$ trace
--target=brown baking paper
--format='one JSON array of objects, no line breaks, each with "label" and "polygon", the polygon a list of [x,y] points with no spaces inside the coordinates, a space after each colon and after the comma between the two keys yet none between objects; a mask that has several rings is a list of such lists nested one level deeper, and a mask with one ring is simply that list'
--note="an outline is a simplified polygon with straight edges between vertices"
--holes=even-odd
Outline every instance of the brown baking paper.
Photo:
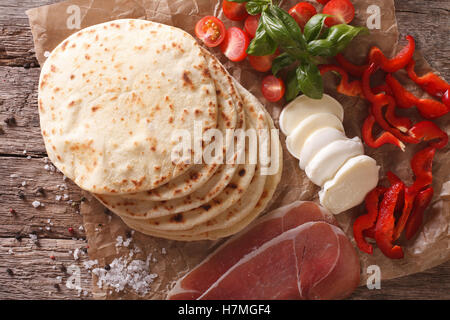
[{"label": "brown baking paper", "polygon": [[[27,11],[33,35],[37,58],[42,66],[48,53],[69,35],[81,29],[98,23],[121,18],[137,18],[146,19],[179,27],[192,34],[196,22],[205,15],[216,15],[229,26],[243,23],[231,23],[221,12],[221,0],[72,0]],[[100,266],[110,263],[114,258],[128,256],[131,249],[137,247],[143,250],[132,258],[145,261],[149,254],[153,256],[150,266],[151,272],[158,274],[147,295],[141,296],[128,289],[118,293],[111,289],[98,287],[94,276],[94,297],[105,299],[129,299],[142,298],[163,299],[173,282],[190,270],[213,250],[222,241],[178,242],[151,237],[135,232],[129,247],[116,247],[117,236],[126,237],[128,229],[117,216],[104,214],[104,208],[90,196],[81,209],[89,243],[89,258],[98,260]],[[367,266],[372,265],[380,266],[382,279],[394,278],[422,271],[447,261],[450,257],[449,241],[450,197],[450,168],[448,164],[450,152],[448,147],[437,152],[433,165],[435,194],[431,207],[426,214],[426,220],[420,234],[410,241],[401,240],[406,255],[403,260],[389,260],[376,249],[373,256],[360,252],[362,285],[367,278]],[[356,14],[354,25],[376,25],[370,16],[379,9],[381,16],[380,29],[372,29],[369,36],[360,36],[351,43],[345,54],[354,62],[363,63],[370,46],[377,45],[388,55],[393,55],[397,50],[398,31],[393,0],[355,0]],[[298,161],[288,154],[283,141],[284,153],[284,172],[279,186],[266,212],[299,199],[318,201],[318,188],[310,182],[299,168]],[[425,146],[408,145],[404,154],[397,148],[389,145],[376,149],[365,148],[366,154],[376,159],[381,168],[380,177],[385,177],[386,171],[391,170],[408,183],[413,181],[409,163],[414,153]],[[368,103],[362,99],[346,97],[336,93],[335,88],[338,80],[331,74],[325,76],[326,92],[338,99],[343,104],[345,111],[344,126],[349,137],[361,136],[361,126],[368,113]],[[216,48],[214,53],[240,82],[263,102],[277,124],[284,103],[275,104],[269,103],[262,97],[259,87],[263,74],[253,71],[248,62],[234,63],[227,61]],[[351,228],[353,219],[364,212],[363,205],[337,216],[342,227],[353,241]],[[406,76],[404,72],[399,72],[398,76],[403,84],[417,95],[424,95]],[[416,52],[417,72],[421,74],[432,69],[420,54]],[[450,134],[448,117],[435,121]],[[298,1],[282,1],[282,7],[288,8]],[[408,110],[405,114],[412,115],[418,121],[417,111]],[[381,183],[387,182],[382,178]]]}]

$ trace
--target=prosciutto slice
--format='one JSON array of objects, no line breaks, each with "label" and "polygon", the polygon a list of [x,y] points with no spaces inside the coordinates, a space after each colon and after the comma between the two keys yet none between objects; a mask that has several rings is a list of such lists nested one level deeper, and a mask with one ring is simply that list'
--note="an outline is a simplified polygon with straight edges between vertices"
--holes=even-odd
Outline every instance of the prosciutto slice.
[{"label": "prosciutto slice", "polygon": [[227,241],[198,266],[178,281],[169,294],[167,299],[324,299],[341,298],[351,293],[359,282],[359,261],[353,248],[343,232],[337,227],[333,216],[315,203],[298,201],[278,209],[256,221],[240,233]]}]

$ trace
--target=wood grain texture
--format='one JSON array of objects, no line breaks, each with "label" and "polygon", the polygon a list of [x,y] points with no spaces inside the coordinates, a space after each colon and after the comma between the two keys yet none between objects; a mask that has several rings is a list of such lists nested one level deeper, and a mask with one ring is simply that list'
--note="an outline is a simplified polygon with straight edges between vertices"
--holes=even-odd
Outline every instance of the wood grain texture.
[{"label": "wood grain texture", "polygon": [[[44,169],[45,148],[40,133],[37,109],[37,87],[39,71],[34,55],[33,42],[25,11],[31,8],[57,2],[57,0],[1,0],[0,8],[0,134],[0,161],[0,299],[79,299],[78,291],[65,288],[65,282],[69,276],[58,269],[62,263],[67,267],[73,264],[80,266],[82,271],[81,279],[83,290],[91,290],[91,275],[81,266],[84,256],[77,263],[68,251],[85,246],[84,233],[77,229],[83,222],[76,208],[64,201],[55,201],[56,195],[68,194],[71,200],[81,200],[80,190],[69,181],[64,182],[60,173],[51,174]],[[450,47],[448,43],[448,32],[450,25],[450,1],[434,0],[396,0],[396,13],[401,35],[411,34],[416,38],[419,49],[435,69],[439,70],[446,79],[450,79]],[[350,299],[450,299],[450,262],[430,270],[410,276],[382,282],[380,290],[369,290],[365,287],[358,288]],[[28,237],[33,230],[38,234],[40,246],[35,245]],[[6,126],[4,120],[13,115],[17,122],[17,126]],[[36,209],[30,204],[35,200],[43,201],[45,207]],[[36,194],[37,187],[42,187],[47,191],[45,196]],[[59,292],[54,286],[59,275],[62,279]],[[68,184],[68,191],[58,190],[56,185]],[[25,201],[18,197],[19,189],[25,193]],[[67,230],[72,226],[77,233],[73,236]],[[15,238],[18,233],[25,236],[20,242]],[[17,212],[14,216],[8,211],[12,207]],[[13,271],[12,277],[6,271],[7,267]],[[25,188],[20,184],[24,181],[28,182]],[[57,260],[51,260],[49,255],[54,255]],[[33,156],[31,160],[25,159],[29,155]]]}]

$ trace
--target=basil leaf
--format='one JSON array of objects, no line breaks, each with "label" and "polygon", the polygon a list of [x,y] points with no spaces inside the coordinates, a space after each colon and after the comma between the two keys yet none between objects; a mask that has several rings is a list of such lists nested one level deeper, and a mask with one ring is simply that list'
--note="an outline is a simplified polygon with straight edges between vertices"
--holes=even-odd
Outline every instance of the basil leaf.
[{"label": "basil leaf", "polygon": [[323,96],[323,84],[322,77],[318,68],[316,65],[305,60],[301,65],[297,67],[296,72],[298,85],[301,91],[306,95],[311,98],[316,99],[321,99]]},{"label": "basil leaf", "polygon": [[271,6],[269,9],[273,15],[279,19],[283,24],[287,30],[288,33],[293,40],[296,41],[300,48],[305,49],[306,47],[306,42],[301,30],[299,26],[292,16],[290,15],[284,10],[277,6]]},{"label": "basil leaf", "polygon": [[300,89],[298,85],[297,77],[296,73],[296,69],[291,69],[288,73],[286,77],[286,87],[285,98],[287,102],[291,101],[296,98],[299,93],[300,93]]},{"label": "basil leaf", "polygon": [[297,60],[296,59],[286,53],[283,53],[281,54],[273,60],[272,65],[272,71],[273,75],[277,76],[278,72],[286,67],[287,67]]},{"label": "basil leaf", "polygon": [[310,18],[310,19],[306,24],[304,28],[304,32],[303,33],[306,40],[308,42],[319,39],[320,36],[324,27],[325,21],[327,17],[331,16],[327,14],[317,14]]},{"label": "basil leaf", "polygon": [[255,15],[259,14],[263,11],[265,7],[268,3],[267,1],[252,1],[246,3],[246,8],[247,12],[251,15]]},{"label": "basil leaf", "polygon": [[351,40],[357,35],[369,31],[364,27],[356,27],[344,24],[336,25],[331,27],[326,34],[326,38],[317,40],[310,41],[307,46],[307,49],[309,53],[315,56],[332,57],[336,55],[340,52],[344,50]]},{"label": "basil leaf", "polygon": [[260,20],[260,23],[262,23],[267,33],[278,45],[281,48],[286,52],[297,58],[299,58],[306,53],[300,47],[300,43],[293,38],[293,37],[288,28],[287,28],[282,20],[272,13],[271,6],[269,9],[262,12]]},{"label": "basil leaf", "polygon": [[368,33],[368,29],[364,27],[355,27],[350,25],[344,24],[336,25],[330,28],[326,39],[331,41],[336,44],[337,49],[337,53],[345,49],[345,48],[350,42],[356,36],[361,33]]},{"label": "basil leaf", "polygon": [[325,39],[322,39],[318,40],[314,40],[308,43],[307,48],[308,52],[314,56],[332,57],[336,55],[339,52],[337,52],[335,43]]},{"label": "basil leaf", "polygon": [[277,46],[275,42],[269,35],[265,30],[261,19],[260,19],[256,33],[254,39],[250,43],[247,49],[247,54],[255,56],[262,56],[274,54],[277,48]]}]

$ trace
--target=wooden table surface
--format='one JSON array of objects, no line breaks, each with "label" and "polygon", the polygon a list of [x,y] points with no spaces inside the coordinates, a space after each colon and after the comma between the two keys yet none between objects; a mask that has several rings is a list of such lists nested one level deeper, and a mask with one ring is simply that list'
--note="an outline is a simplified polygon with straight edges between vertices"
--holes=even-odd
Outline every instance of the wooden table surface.
[{"label": "wooden table surface", "polygon": [[[0,0],[0,193],[0,299],[69,299],[90,298],[91,277],[82,266],[85,255],[75,262],[72,251],[86,247],[84,232],[80,228],[83,219],[78,212],[77,202],[81,197],[79,188],[69,181],[64,181],[63,176],[48,169],[45,162],[46,153],[40,133],[37,106],[37,86],[40,69],[34,56],[32,36],[25,13],[26,9],[57,2],[53,0]],[[402,35],[409,33],[415,37],[419,48],[434,68],[440,71],[446,79],[450,79],[450,47],[448,43],[450,0],[396,0],[396,14]],[[370,290],[361,287],[353,294],[352,299],[450,299],[450,262],[419,274],[383,282],[381,290]],[[62,270],[72,265],[81,267],[81,298],[78,290],[68,289],[65,285],[69,275]],[[16,124],[9,127],[4,120],[14,116]],[[38,200],[46,206],[37,209],[32,206],[32,202]],[[39,240],[35,243],[30,237],[31,232],[37,234]],[[44,188],[44,195],[38,192],[38,188]],[[69,228],[73,228],[75,233],[69,232]]]}]

